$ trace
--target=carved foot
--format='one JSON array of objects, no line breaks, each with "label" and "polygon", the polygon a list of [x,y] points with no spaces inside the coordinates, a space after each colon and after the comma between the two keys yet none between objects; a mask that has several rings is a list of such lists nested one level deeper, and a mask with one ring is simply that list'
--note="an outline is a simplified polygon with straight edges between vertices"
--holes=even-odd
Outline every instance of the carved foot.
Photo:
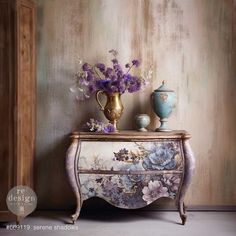
[{"label": "carved foot", "polygon": [[80,198],[77,198],[78,202],[76,203],[78,204],[76,210],[76,211],[72,216],[71,214],[72,223],[74,224],[78,218],[80,214],[81,207],[82,203],[80,203]]},{"label": "carved foot", "polygon": [[79,216],[79,213],[76,213],[72,215],[71,214],[72,224],[76,224],[75,223]]},{"label": "carved foot", "polygon": [[185,215],[181,215],[182,225],[185,225],[187,218],[187,216]]},{"label": "carved foot", "polygon": [[21,221],[25,218],[21,216],[17,216],[16,220],[16,224],[19,225],[20,225]]},{"label": "carved foot", "polygon": [[187,219],[186,212],[186,208],[184,202],[178,202],[178,208],[181,220],[182,220],[182,225],[185,225]]}]

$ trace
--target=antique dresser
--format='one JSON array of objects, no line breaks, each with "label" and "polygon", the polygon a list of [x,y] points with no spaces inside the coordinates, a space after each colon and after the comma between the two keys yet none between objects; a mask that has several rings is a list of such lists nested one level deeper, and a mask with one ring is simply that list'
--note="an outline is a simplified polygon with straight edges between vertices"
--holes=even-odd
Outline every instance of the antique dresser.
[{"label": "antique dresser", "polygon": [[77,199],[77,208],[75,214],[72,215],[72,221],[75,222],[79,216],[82,205],[84,201],[92,197],[100,197],[116,207],[131,209],[144,207],[162,197],[174,199],[180,215],[183,225],[186,221],[186,217],[184,201],[185,194],[190,184],[194,169],[194,157],[189,143],[190,135],[184,131],[160,132],[146,132],[124,131],[117,133],[109,134],[85,132],[76,132],[71,135],[72,142],[67,152],[66,165],[69,180]]}]

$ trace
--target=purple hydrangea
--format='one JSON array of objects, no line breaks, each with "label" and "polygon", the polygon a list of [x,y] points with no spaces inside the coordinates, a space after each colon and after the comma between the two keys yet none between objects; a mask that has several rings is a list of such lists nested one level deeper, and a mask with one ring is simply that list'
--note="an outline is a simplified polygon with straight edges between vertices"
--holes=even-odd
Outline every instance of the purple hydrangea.
[{"label": "purple hydrangea", "polygon": [[[83,64],[81,69],[76,75],[78,90],[77,91],[83,95],[75,95],[84,98],[88,98],[97,91],[100,90],[109,93],[119,92],[121,94],[127,91],[131,93],[138,91],[147,84],[145,80],[140,76],[135,76],[130,73],[131,69],[140,66],[140,60],[134,59],[129,63],[125,64],[126,71],[123,71],[122,67],[116,57],[119,53],[113,49],[109,51],[114,57],[111,61],[113,66],[109,67],[102,63],[96,63],[95,65],[91,65],[87,63]],[[75,89],[72,90],[75,91]]]},{"label": "purple hydrangea", "polygon": [[92,85],[89,85],[88,88],[89,93],[93,94],[94,93],[95,93],[97,89],[96,86]]},{"label": "purple hydrangea", "polygon": [[120,93],[124,93],[126,89],[126,87],[124,81],[119,81],[118,88],[118,89]]},{"label": "purple hydrangea", "polygon": [[96,83],[97,90],[107,91],[109,88],[110,80],[106,79],[100,79],[102,80],[97,80]]},{"label": "purple hydrangea", "polygon": [[126,77],[126,81],[125,79],[127,86],[129,94],[130,93],[136,92],[136,91],[140,90],[142,84],[141,83],[140,78],[136,76],[131,76],[129,73]]},{"label": "purple hydrangea", "polygon": [[111,78],[113,75],[112,76],[113,70],[113,69],[109,67],[106,69],[105,75],[107,78]]},{"label": "purple hydrangea", "polygon": [[98,63],[97,65],[96,63],[96,67],[102,72],[104,72],[106,69],[105,65],[102,63]]},{"label": "purple hydrangea", "polygon": [[87,81],[92,81],[94,79],[93,75],[91,71],[87,71]]},{"label": "purple hydrangea", "polygon": [[118,60],[115,58],[111,60],[113,64],[118,64]]},{"label": "purple hydrangea", "polygon": [[131,85],[130,87],[129,85],[128,91],[129,93],[133,93],[139,91],[141,88],[141,84],[138,80],[136,83]]},{"label": "purple hydrangea", "polygon": [[111,81],[116,81],[117,80],[117,76],[115,75],[113,75],[110,77]]},{"label": "purple hydrangea", "polygon": [[140,61],[135,59],[133,61],[132,59],[132,64],[137,67],[140,65]]},{"label": "purple hydrangea", "polygon": [[82,66],[83,71],[89,71],[90,68],[89,67],[88,63],[84,63]]}]

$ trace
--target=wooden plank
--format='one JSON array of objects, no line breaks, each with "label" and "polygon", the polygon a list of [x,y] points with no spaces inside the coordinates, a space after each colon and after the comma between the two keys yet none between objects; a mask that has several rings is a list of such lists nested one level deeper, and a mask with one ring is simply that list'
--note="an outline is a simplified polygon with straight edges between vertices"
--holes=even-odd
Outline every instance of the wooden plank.
[{"label": "wooden plank", "polygon": [[17,183],[33,187],[33,164],[35,148],[35,95],[36,89],[35,82],[36,84],[35,75],[35,45],[36,41],[35,22],[35,8],[31,1],[17,1],[17,13],[18,21],[17,19],[18,28],[17,26],[18,63],[17,86],[17,136],[18,140],[17,145],[17,154],[18,158],[17,163]]},{"label": "wooden plank", "polygon": [[12,34],[12,26],[14,22],[13,12],[11,6],[11,2],[1,0],[0,3],[0,115],[0,171],[1,175],[0,182],[0,211],[3,211],[4,215],[3,218],[5,218],[7,209],[6,202],[6,197],[10,189],[13,185],[14,169],[13,165],[14,157],[14,142],[15,144],[14,135],[14,112],[13,108],[14,102],[14,68],[13,64],[14,60],[13,54],[15,49],[11,46],[14,42],[14,34]]},{"label": "wooden plank", "polygon": [[36,89],[35,82],[35,26],[35,8],[33,2],[29,0],[0,0],[0,116],[0,170],[1,175],[0,182],[1,189],[0,200],[0,220],[12,219],[12,217],[7,210],[6,201],[6,197],[9,190],[16,185],[22,185],[33,186],[33,165],[35,142],[35,93]]}]

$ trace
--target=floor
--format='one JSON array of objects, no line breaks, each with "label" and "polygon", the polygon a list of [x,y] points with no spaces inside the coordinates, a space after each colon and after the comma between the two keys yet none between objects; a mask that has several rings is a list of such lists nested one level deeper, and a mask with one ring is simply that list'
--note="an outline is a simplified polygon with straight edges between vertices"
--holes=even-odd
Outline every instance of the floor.
[{"label": "floor", "polygon": [[133,211],[124,211],[88,212],[82,214],[77,222],[73,225],[69,223],[68,212],[37,212],[23,220],[18,230],[13,228],[17,226],[9,223],[1,226],[0,231],[0,235],[8,236],[15,235],[23,236],[32,235],[52,235],[59,236],[63,235],[70,236],[127,236],[144,236],[153,235],[164,236],[169,235],[176,236],[180,235],[197,236],[236,236],[236,212],[188,212],[188,218],[185,226],[180,225],[180,219],[177,212],[151,211],[143,211],[137,210]]}]

